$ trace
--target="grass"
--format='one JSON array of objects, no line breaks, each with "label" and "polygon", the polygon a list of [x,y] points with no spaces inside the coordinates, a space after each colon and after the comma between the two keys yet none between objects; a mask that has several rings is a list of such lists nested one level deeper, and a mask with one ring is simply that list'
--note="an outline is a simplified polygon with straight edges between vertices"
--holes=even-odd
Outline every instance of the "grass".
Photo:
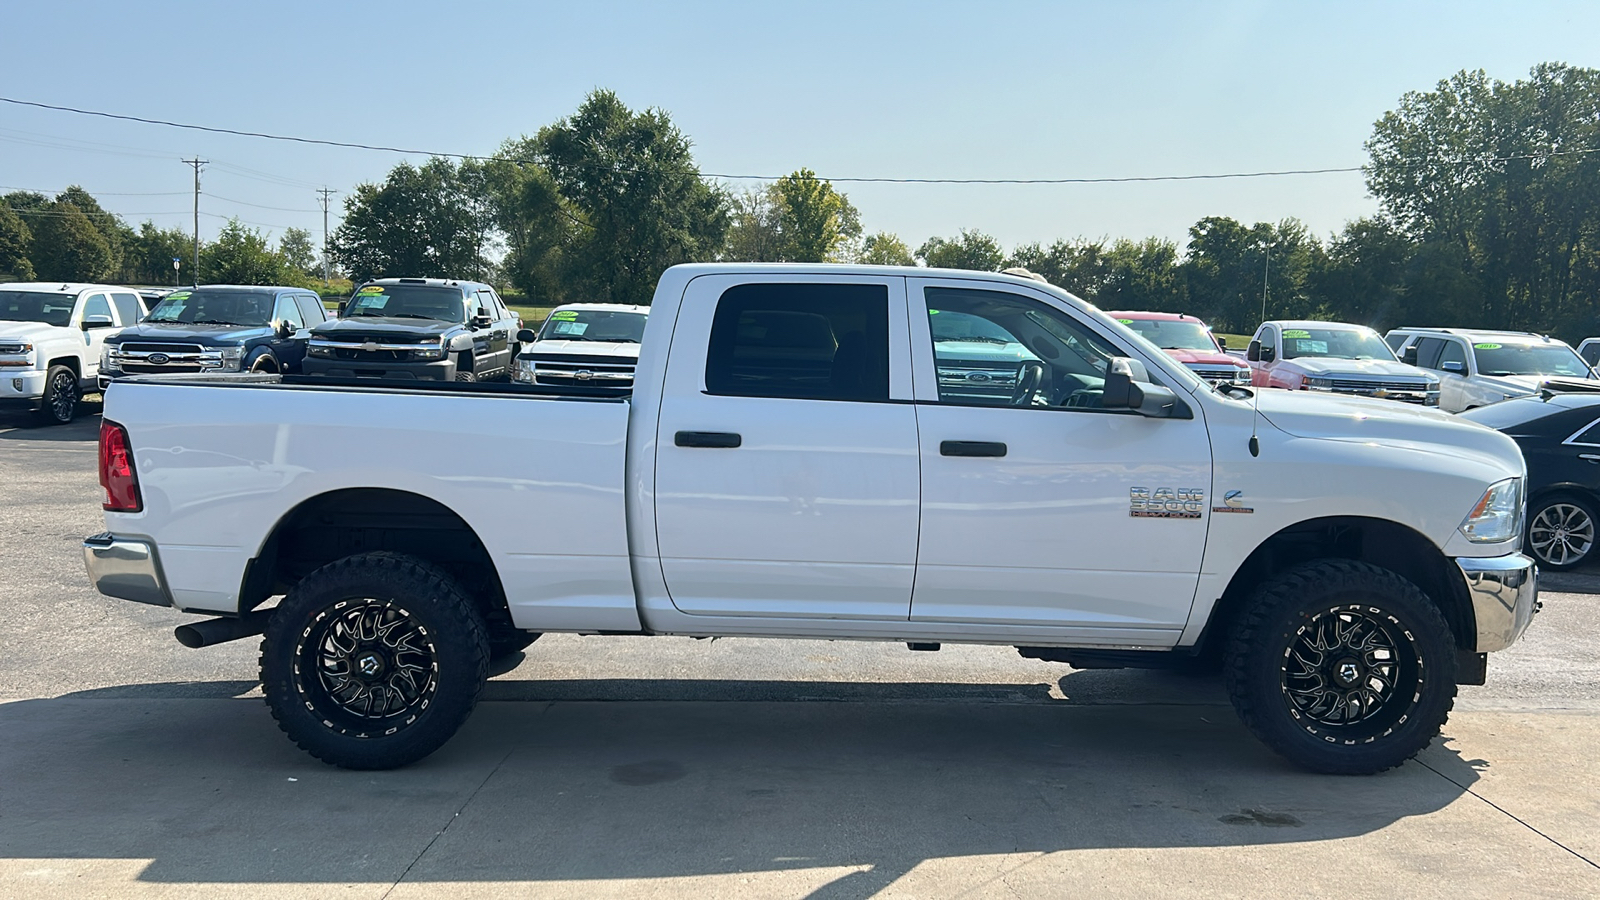
[{"label": "grass", "polygon": [[1242,350],[1247,348],[1253,335],[1231,334],[1219,333],[1213,332],[1218,339],[1223,341],[1227,349],[1235,349]]}]

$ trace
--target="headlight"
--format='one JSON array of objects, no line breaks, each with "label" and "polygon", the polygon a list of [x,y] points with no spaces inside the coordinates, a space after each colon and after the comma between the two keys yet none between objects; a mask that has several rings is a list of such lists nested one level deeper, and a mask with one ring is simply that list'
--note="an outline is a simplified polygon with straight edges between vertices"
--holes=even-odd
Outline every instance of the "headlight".
[{"label": "headlight", "polygon": [[32,354],[34,346],[29,342],[0,341],[0,355],[21,357],[22,358],[0,359],[0,367],[17,368],[33,368]]},{"label": "headlight", "polygon": [[1252,380],[1252,374],[1250,368],[1240,368],[1235,370],[1232,381],[1237,384],[1249,384]]},{"label": "headlight", "polygon": [[444,355],[444,350],[442,345],[420,346],[411,351],[411,358],[419,360],[424,360],[441,359]]},{"label": "headlight", "polygon": [[1306,377],[1302,383],[1302,389],[1325,391],[1331,391],[1334,387],[1334,379],[1327,377]]},{"label": "headlight", "polygon": [[100,362],[100,371],[113,371],[120,370],[120,359],[117,349],[117,345],[107,343],[103,345]]},{"label": "headlight", "polygon": [[240,369],[244,354],[244,348],[240,346],[219,348],[202,353],[200,358],[202,369],[208,369],[230,371],[236,371]]},{"label": "headlight", "polygon": [[513,380],[517,382],[531,384],[535,383],[535,361],[530,358],[518,358],[515,363],[515,368]]},{"label": "headlight", "polygon": [[308,347],[308,355],[313,357],[326,358],[331,358],[334,354],[334,348],[329,346],[322,345],[315,343],[311,343]]},{"label": "headlight", "polygon": [[1519,534],[1521,522],[1522,502],[1522,478],[1511,478],[1499,482],[1489,487],[1462,523],[1459,530],[1470,541],[1476,543],[1492,543],[1510,540]]}]

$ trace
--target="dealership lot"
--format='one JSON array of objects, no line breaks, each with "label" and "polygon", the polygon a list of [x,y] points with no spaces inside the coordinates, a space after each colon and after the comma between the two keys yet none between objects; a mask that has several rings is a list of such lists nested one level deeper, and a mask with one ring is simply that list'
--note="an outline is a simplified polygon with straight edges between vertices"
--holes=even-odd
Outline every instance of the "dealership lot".
[{"label": "dealership lot", "polygon": [[1488,686],[1463,688],[1445,738],[1400,770],[1370,778],[1327,778],[1293,770],[1244,732],[1215,682],[1154,673],[1078,671],[1020,658],[1009,648],[947,648],[937,654],[859,643],[550,637],[535,644],[520,667],[496,677],[461,737],[421,764],[397,772],[355,773],[326,768],[284,742],[257,698],[254,639],[194,652],[177,645],[170,628],[190,617],[101,597],[89,591],[77,542],[100,527],[94,469],[95,415],[63,428],[37,428],[23,416],[0,416],[0,605],[8,625],[0,634],[0,896],[162,895],[369,896],[483,895],[682,896],[1039,896],[1090,883],[1101,896],[1266,894],[1594,895],[1600,892],[1600,754],[1600,596],[1551,590],[1585,586],[1585,575],[1548,580],[1544,608],[1522,643],[1491,658]]}]

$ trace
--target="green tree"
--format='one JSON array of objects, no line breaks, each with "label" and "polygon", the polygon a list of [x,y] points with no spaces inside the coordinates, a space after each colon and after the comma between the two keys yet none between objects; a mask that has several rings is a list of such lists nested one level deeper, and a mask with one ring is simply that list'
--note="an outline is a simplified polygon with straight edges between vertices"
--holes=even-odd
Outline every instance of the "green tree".
[{"label": "green tree", "polygon": [[105,237],[75,204],[57,201],[44,208],[34,210],[27,216],[33,236],[30,252],[30,258],[39,278],[48,281],[105,281],[113,274],[114,265],[111,247]]},{"label": "green tree", "polygon": [[507,252],[500,265],[500,275],[518,289],[530,304],[555,305],[567,298],[564,270],[575,232],[582,224],[561,194],[549,172],[538,162],[536,142],[525,138],[505,143],[496,158],[483,165],[480,178],[492,223],[506,242]]},{"label": "green tree", "polygon": [[[1470,318],[1453,317],[1454,324],[1560,331],[1575,337],[1594,322],[1600,282],[1600,154],[1572,151],[1600,147],[1600,71],[1548,62],[1534,67],[1527,79],[1509,83],[1490,79],[1483,71],[1458,73],[1427,92],[1409,93],[1375,124],[1368,148],[1367,186],[1399,230],[1418,245],[1452,245],[1481,302]],[[1428,252],[1431,264],[1453,256],[1436,247]]]},{"label": "green tree", "polygon": [[88,219],[105,239],[112,257],[111,270],[115,274],[121,271],[126,246],[135,234],[118,217],[104,209],[95,198],[80,186],[72,185],[56,196],[56,203],[68,203],[78,208]]},{"label": "green tree", "polygon": [[879,232],[866,237],[863,243],[859,261],[866,264],[880,265],[915,266],[915,260],[908,246],[896,235],[886,232]]},{"label": "green tree", "polygon": [[980,271],[998,271],[1005,265],[1006,257],[999,244],[994,238],[975,230],[962,229],[955,238],[949,239],[934,237],[927,240],[916,252],[917,257],[928,267],[963,269]]},{"label": "green tree", "polygon": [[729,261],[752,262],[776,262],[785,260],[785,249],[779,207],[772,184],[763,188],[746,190],[730,198],[730,220],[725,247],[721,258]]},{"label": "green tree", "polygon": [[19,215],[6,204],[0,202],[0,281],[28,281],[34,278],[34,270],[28,255],[33,235]]},{"label": "green tree", "polygon": [[245,285],[279,285],[295,277],[299,273],[290,273],[283,258],[271,248],[263,232],[245,227],[238,219],[229,219],[216,239],[203,245],[200,266],[201,277],[204,282]]},{"label": "green tree", "polygon": [[576,222],[559,257],[566,291],[588,300],[648,304],[661,271],[676,263],[713,260],[723,248],[728,225],[728,204],[724,190],[707,184],[699,175],[687,139],[661,109],[632,112],[609,90],[592,91],[576,113],[540,130],[534,142],[535,155],[547,171]]},{"label": "green tree", "polygon": [[1183,278],[1192,313],[1207,319],[1219,331],[1250,332],[1261,322],[1264,301],[1266,319],[1324,318],[1329,314],[1313,291],[1314,273],[1325,264],[1326,252],[1298,221],[1289,218],[1276,225],[1262,222],[1248,227],[1228,217],[1206,217],[1189,229],[1190,240],[1183,266]]},{"label": "green tree", "polygon": [[193,265],[193,247],[191,235],[178,228],[160,229],[151,221],[143,222],[125,249],[123,269],[129,282],[153,285],[172,284],[180,273],[173,271],[172,258],[183,260],[183,274]]},{"label": "green tree", "polygon": [[1093,303],[1098,303],[1098,298],[1111,276],[1106,240],[1091,240],[1081,238],[1071,241],[1059,240],[1046,247],[1037,242],[1017,246],[1006,260],[1003,267],[1021,267],[1041,276],[1049,282]]},{"label": "green tree", "polygon": [[404,161],[391,170],[382,185],[360,184],[345,200],[345,218],[330,240],[331,256],[357,280],[383,276],[482,278],[492,268],[486,254],[491,237],[492,215],[483,193],[481,172],[468,164],[458,167],[447,159],[434,158],[419,167]]},{"label": "green tree", "polygon": [[846,196],[836,191],[829,182],[817,178],[811,170],[803,168],[776,181],[772,189],[779,222],[783,256],[786,261],[803,262],[835,261],[839,252],[847,242],[860,235],[859,215]]},{"label": "green tree", "polygon": [[1180,271],[1176,244],[1169,241],[1153,237],[1138,241],[1119,238],[1105,254],[1109,275],[1093,302],[1104,309],[1184,312],[1187,305],[1186,285]]},{"label": "green tree", "polygon": [[321,278],[321,268],[316,247],[308,230],[290,227],[285,229],[279,240],[278,253],[288,267],[308,278]]}]

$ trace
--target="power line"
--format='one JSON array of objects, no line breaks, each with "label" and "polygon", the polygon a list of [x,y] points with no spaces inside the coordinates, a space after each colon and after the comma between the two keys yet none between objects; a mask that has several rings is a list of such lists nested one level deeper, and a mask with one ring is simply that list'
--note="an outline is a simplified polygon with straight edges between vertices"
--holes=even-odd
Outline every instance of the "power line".
[{"label": "power line", "polygon": [[[817,176],[818,180],[839,183],[1014,185],[1106,184],[1191,181],[1351,173],[1364,171],[1362,166],[1335,167],[1196,174],[1078,178],[934,178]],[[0,102],[60,112],[212,133],[315,145],[475,161],[494,161],[497,157],[415,149],[231,129],[48,104],[0,96]],[[1462,162],[1492,163],[1600,153],[1598,147],[1471,159]],[[700,172],[702,178],[773,181],[785,176]]]}]

